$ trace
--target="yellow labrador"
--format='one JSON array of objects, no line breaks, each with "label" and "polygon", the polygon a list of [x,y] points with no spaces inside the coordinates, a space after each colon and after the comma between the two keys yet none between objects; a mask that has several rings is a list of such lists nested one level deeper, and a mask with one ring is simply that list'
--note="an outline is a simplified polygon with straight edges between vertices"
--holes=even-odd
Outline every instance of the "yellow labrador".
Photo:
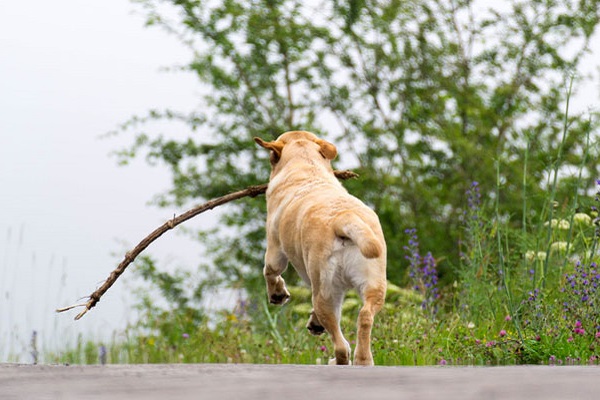
[{"label": "yellow labrador", "polygon": [[357,341],[354,359],[354,365],[374,365],[371,350],[371,333],[374,317],[384,304],[386,287],[386,246],[380,223],[376,214],[362,202],[348,193],[334,175],[331,162],[338,154],[334,145],[306,131],[293,131],[282,134],[275,141],[267,142],[259,138],[254,139],[262,147],[271,150],[270,160],[272,169],[267,193],[267,248],[265,258],[264,274],[270,303],[283,304],[289,300],[290,295],[281,276],[289,261],[307,284],[311,286],[313,308],[307,327],[312,334],[319,335],[326,330],[331,336],[335,351],[335,359],[329,363],[349,365],[351,349],[340,329],[341,308],[345,294],[351,288],[356,289],[363,302],[357,322]]}]

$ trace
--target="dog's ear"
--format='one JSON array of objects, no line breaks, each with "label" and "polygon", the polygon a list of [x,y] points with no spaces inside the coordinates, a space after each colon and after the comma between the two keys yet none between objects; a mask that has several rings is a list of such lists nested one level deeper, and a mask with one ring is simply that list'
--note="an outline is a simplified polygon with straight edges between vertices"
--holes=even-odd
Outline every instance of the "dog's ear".
[{"label": "dog's ear", "polygon": [[284,143],[277,141],[267,142],[262,139],[258,137],[254,137],[255,142],[262,147],[270,150],[273,151],[273,155],[275,156],[275,162],[279,160],[284,146]]},{"label": "dog's ear", "polygon": [[331,143],[321,139],[317,139],[315,142],[320,146],[320,151],[321,155],[327,159],[332,160],[337,156],[337,150],[335,146]]}]

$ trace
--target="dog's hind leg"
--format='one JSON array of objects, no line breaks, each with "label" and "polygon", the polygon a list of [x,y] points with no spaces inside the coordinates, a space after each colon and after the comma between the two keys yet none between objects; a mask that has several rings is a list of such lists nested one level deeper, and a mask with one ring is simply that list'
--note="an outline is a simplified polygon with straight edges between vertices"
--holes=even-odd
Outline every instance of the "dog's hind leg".
[{"label": "dog's hind leg", "polygon": [[268,246],[265,257],[265,265],[263,271],[267,287],[267,291],[270,303],[278,305],[283,305],[289,300],[290,294],[286,287],[285,282],[281,275],[287,269],[288,260],[281,252]]},{"label": "dog's hind leg", "polygon": [[383,306],[385,298],[385,284],[378,287],[374,287],[368,288],[361,294],[364,302],[364,304],[359,313],[357,324],[357,343],[355,351],[354,360],[354,365],[374,365],[371,349],[371,333],[375,315],[378,313]]},{"label": "dog's hind leg", "polygon": [[335,358],[330,361],[330,364],[341,365],[346,365],[350,364],[350,347],[343,335],[340,326],[340,320],[341,304],[343,300],[343,292],[338,294],[333,294],[328,300],[319,294],[313,296],[314,313],[319,323],[330,335],[334,344]]}]

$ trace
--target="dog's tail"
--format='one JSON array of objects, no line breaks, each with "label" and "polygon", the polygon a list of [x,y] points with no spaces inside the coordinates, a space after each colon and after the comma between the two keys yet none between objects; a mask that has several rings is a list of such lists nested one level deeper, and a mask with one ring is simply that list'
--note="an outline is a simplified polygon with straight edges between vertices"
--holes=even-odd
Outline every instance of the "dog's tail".
[{"label": "dog's tail", "polygon": [[333,222],[333,228],[336,236],[343,238],[349,238],[357,246],[364,257],[370,259],[379,257],[383,252],[382,245],[369,225],[364,222],[359,216],[351,212],[345,212],[345,213],[338,215]]}]

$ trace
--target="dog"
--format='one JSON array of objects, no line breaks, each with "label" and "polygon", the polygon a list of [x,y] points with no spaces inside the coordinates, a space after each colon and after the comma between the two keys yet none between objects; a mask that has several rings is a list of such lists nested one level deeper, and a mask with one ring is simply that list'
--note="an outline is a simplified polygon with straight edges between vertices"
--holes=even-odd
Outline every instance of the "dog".
[{"label": "dog", "polygon": [[289,299],[290,294],[281,275],[290,262],[301,277],[311,288],[313,308],[307,326],[311,334],[319,335],[326,331],[331,335],[336,357],[329,364],[346,365],[351,363],[351,348],[340,329],[341,309],[346,292],[351,289],[356,289],[363,302],[357,321],[357,341],[354,356],[354,365],[374,365],[371,349],[371,333],[375,315],[382,309],[385,300],[386,286],[386,244],[380,223],[376,213],[357,198],[349,194],[334,175],[331,162],[337,155],[337,148],[332,144],[307,131],[291,131],[281,135],[274,141],[267,142],[260,138],[253,138],[257,144],[270,151],[271,175],[266,193],[267,205],[267,246],[263,271],[270,303],[283,306]]}]

